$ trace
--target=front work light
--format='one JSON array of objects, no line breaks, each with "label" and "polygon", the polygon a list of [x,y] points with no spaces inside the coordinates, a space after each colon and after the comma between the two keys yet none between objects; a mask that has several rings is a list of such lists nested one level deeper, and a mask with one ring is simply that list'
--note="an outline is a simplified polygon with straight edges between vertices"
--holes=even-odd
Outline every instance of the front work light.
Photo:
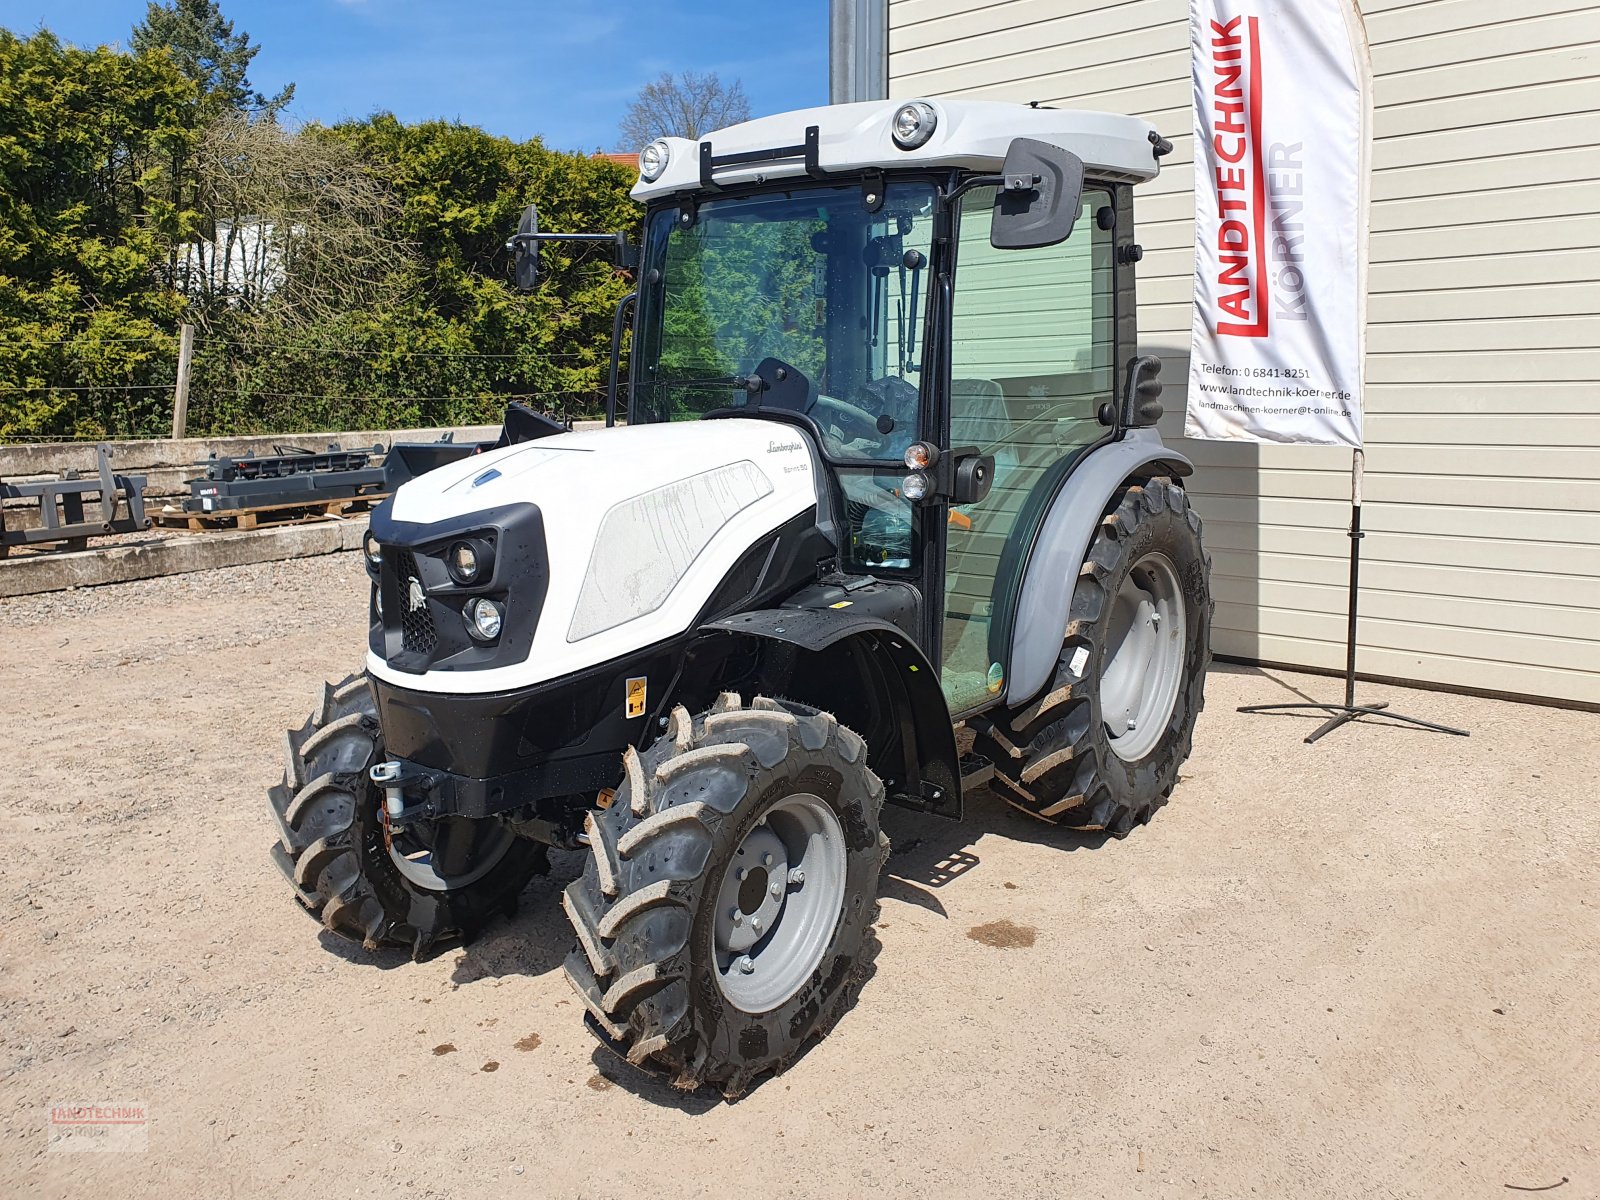
[{"label": "front work light", "polygon": [[373,567],[379,566],[382,561],[382,552],[381,545],[369,529],[363,537],[363,552],[368,563]]},{"label": "front work light", "polygon": [[902,495],[908,500],[915,502],[920,502],[928,496],[931,490],[931,481],[928,475],[919,471],[913,471],[905,476],[902,482],[901,489]]},{"label": "front work light", "polygon": [[464,611],[469,632],[478,640],[491,641],[499,636],[502,628],[504,612],[503,607],[495,601],[480,597],[469,602]]},{"label": "front work light", "polygon": [[670,160],[670,146],[665,140],[659,139],[647,145],[639,154],[639,169],[641,177],[645,182],[655,182],[664,172]]},{"label": "front work light", "polygon": [[451,544],[447,556],[447,565],[453,578],[460,584],[470,584],[478,579],[481,565],[477,550],[468,542],[462,541]]},{"label": "front work light", "polygon": [[892,123],[892,135],[896,145],[905,151],[918,148],[927,142],[935,130],[937,123],[937,114],[930,104],[920,101],[913,101],[903,105],[895,112]]}]

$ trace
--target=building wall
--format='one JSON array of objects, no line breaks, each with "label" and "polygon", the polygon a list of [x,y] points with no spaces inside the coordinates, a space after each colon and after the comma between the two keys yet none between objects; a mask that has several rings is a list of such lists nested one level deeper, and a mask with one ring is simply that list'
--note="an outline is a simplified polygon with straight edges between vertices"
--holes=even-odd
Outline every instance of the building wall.
[{"label": "building wall", "polygon": [[[1377,81],[1367,379],[1367,459],[1360,668],[1409,680],[1600,704],[1600,140],[1600,3],[1573,0],[1363,0]],[[988,98],[1125,111],[1151,119],[1176,146],[1159,179],[1137,191],[1136,214],[1146,255],[1139,269],[1141,348],[1165,359],[1168,438],[1182,430],[1193,277],[1192,143],[1186,0],[890,0],[889,95]],[[1199,469],[1192,483],[1214,558],[1216,651],[1255,660],[1329,668],[1342,667],[1350,452],[1330,447],[1249,447],[1181,441]]]}]

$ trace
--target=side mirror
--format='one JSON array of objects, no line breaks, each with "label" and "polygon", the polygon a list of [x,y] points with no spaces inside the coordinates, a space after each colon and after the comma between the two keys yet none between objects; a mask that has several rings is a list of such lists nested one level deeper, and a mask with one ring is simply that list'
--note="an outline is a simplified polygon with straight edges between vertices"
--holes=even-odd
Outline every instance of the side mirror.
[{"label": "side mirror", "polygon": [[539,242],[535,239],[539,231],[536,205],[530,204],[525,209],[520,220],[517,233],[508,244],[513,253],[513,266],[516,289],[521,292],[530,292],[535,289],[538,274]]},{"label": "side mirror", "polygon": [[1056,146],[1033,139],[1016,138],[1010,144],[1003,168],[1003,183],[997,195],[991,225],[990,244],[997,249],[1027,249],[1047,247],[1063,242],[1070,236],[1080,211],[1084,172],[1083,162],[1075,155]]}]

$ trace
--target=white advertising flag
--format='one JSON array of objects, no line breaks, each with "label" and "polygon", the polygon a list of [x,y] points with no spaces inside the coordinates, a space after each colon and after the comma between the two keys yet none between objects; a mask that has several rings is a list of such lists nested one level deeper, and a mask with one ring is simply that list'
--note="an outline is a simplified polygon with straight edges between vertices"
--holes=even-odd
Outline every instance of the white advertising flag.
[{"label": "white advertising flag", "polygon": [[1200,439],[1361,446],[1370,124],[1370,67],[1365,35],[1353,0],[1190,0],[1195,144],[1196,273],[1186,435]]}]

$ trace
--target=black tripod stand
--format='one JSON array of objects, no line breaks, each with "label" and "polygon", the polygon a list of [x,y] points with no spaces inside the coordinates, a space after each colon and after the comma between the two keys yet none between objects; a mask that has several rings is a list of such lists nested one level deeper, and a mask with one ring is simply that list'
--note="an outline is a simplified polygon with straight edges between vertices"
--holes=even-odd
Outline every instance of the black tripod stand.
[{"label": "black tripod stand", "polygon": [[1365,716],[1374,715],[1451,735],[1470,736],[1468,731],[1389,711],[1387,701],[1363,705],[1355,704],[1355,678],[1360,542],[1364,535],[1361,528],[1361,514],[1364,453],[1358,448],[1354,453],[1352,473],[1352,514],[1348,533],[1350,540],[1350,560],[1347,619],[1347,645],[1344,699],[1343,704],[1310,702],[1243,706],[1236,710],[1242,713],[1294,711],[1327,712],[1330,718],[1304,738],[1305,743],[1312,743],[1341,726]]}]

